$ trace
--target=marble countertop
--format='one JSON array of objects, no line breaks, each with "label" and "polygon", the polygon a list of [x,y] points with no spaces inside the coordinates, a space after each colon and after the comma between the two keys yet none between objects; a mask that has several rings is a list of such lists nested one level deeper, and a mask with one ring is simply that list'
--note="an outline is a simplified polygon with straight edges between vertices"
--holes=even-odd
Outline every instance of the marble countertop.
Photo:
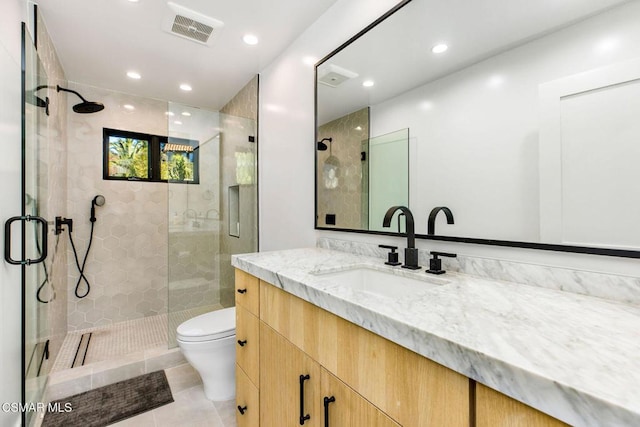
[{"label": "marble countertop", "polygon": [[577,426],[640,426],[640,307],[554,290],[451,273],[433,278],[440,285],[426,287],[414,294],[389,298],[363,292],[340,286],[318,273],[366,266],[400,275],[430,276],[422,270],[415,272],[384,265],[384,260],[318,248],[310,248],[237,255],[232,256],[232,265],[280,288],[475,380],[568,423]]}]

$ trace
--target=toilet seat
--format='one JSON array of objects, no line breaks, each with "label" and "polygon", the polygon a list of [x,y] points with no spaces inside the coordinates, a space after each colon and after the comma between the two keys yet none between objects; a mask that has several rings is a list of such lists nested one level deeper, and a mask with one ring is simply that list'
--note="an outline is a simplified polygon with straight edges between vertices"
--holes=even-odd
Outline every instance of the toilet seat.
[{"label": "toilet seat", "polygon": [[185,342],[202,342],[215,340],[233,336],[235,333],[235,307],[231,307],[199,315],[180,324],[177,329],[177,340]]}]

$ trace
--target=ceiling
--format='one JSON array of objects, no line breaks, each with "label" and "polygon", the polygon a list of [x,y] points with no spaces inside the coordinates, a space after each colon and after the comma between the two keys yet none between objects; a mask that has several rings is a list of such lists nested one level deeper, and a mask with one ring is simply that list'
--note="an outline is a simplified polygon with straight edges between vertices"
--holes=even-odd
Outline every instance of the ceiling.
[{"label": "ceiling", "polygon": [[[318,71],[319,78],[333,65],[358,74],[335,88],[318,84],[318,123],[323,124],[364,107],[377,104],[414,88],[436,80],[527,42],[563,28],[624,3],[629,0],[508,0],[452,0],[446,1],[424,0],[412,0],[409,4],[321,65]],[[440,55],[434,55],[430,49],[439,42],[448,44],[449,50]],[[364,88],[362,82],[368,79],[375,80],[375,86]]]},{"label": "ceiling", "polygon": [[[68,80],[75,82],[156,99],[178,102],[187,105],[216,111],[223,107],[252,77],[272,61],[337,0],[315,0],[311,1],[287,0],[172,0],[180,5],[223,22],[224,26],[216,35],[212,46],[203,45],[168,33],[161,28],[163,21],[170,11],[165,0],[141,0],[134,2],[127,0],[40,0],[38,6],[54,44]],[[247,32],[259,36],[259,44],[252,46],[243,43],[243,37]],[[136,81],[127,77],[126,72],[134,70],[143,77]],[[188,84],[194,89],[188,93],[178,87],[183,83]]]}]

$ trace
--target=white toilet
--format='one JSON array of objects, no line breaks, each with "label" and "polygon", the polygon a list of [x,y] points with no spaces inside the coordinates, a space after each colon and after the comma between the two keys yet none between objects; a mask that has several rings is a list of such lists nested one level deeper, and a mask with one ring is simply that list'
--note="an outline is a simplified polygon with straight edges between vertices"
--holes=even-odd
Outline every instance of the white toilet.
[{"label": "white toilet", "polygon": [[207,398],[214,401],[223,401],[235,399],[235,306],[203,314],[188,320],[178,326],[177,331],[177,342],[184,356],[191,365],[200,374],[204,387],[204,391]]}]

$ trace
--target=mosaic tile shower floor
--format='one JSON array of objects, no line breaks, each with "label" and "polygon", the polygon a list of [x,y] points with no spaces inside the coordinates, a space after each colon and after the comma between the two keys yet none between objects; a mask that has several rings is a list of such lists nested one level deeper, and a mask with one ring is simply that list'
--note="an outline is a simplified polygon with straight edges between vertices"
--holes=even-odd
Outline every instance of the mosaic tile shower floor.
[{"label": "mosaic tile shower floor", "polygon": [[127,355],[149,349],[167,346],[168,339],[175,340],[175,331],[178,325],[188,319],[203,313],[223,308],[220,304],[199,307],[174,313],[154,316],[117,323],[111,325],[91,328],[70,332],[66,336],[51,372],[57,372],[71,368],[82,334],[92,332],[92,336],[85,360],[85,365],[108,360],[114,360]]}]

